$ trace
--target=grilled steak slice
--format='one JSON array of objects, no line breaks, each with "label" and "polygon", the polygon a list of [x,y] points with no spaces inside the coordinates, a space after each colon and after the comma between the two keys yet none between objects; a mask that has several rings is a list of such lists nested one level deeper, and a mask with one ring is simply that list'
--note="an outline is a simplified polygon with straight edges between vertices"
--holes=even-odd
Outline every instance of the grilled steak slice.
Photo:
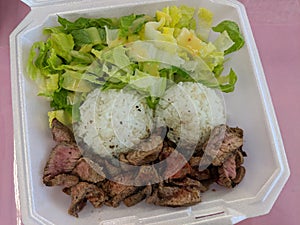
[{"label": "grilled steak slice", "polygon": [[188,177],[186,177],[186,178],[178,180],[179,179],[173,179],[168,181],[168,184],[170,184],[184,188],[188,190],[194,189],[194,188],[199,190],[199,191],[203,192],[208,190],[208,188],[201,184],[202,183],[198,181],[190,178]]},{"label": "grilled steak slice", "polygon": [[219,178],[217,182],[219,185],[224,186],[230,188],[232,187],[232,180],[235,179],[236,175],[236,169],[235,156],[232,156],[226,160],[222,166],[218,168],[219,176]]},{"label": "grilled steak slice", "polygon": [[112,164],[107,160],[105,160],[104,163],[105,164],[103,168],[106,170],[106,173],[105,173],[108,178],[114,178],[114,177],[119,175],[122,174],[122,169],[118,167],[117,167]]},{"label": "grilled steak slice", "polygon": [[195,179],[199,181],[210,179],[212,178],[211,173],[209,169],[204,169],[206,170],[199,171],[198,168],[192,168],[191,174],[190,176]]},{"label": "grilled steak slice", "polygon": [[198,156],[194,157],[196,156],[192,156],[189,161],[190,166],[193,167],[199,168],[200,163],[202,159],[202,157]]},{"label": "grilled steak slice", "polygon": [[50,154],[49,159],[46,164],[44,171],[43,181],[45,184],[54,177],[59,174],[66,173],[68,173],[72,171],[77,163],[78,160],[81,156],[81,152],[77,145],[73,144],[63,143],[58,143],[52,150]]},{"label": "grilled steak slice", "polygon": [[246,171],[245,167],[241,166],[237,168],[236,171],[236,176],[233,180],[234,184],[235,185],[239,184],[242,180],[244,178]]},{"label": "grilled steak slice", "polygon": [[184,156],[182,154],[175,150],[166,158],[167,167],[164,173],[164,178],[170,178],[177,179],[186,177],[186,175],[191,173],[191,168],[189,164],[186,160]]},{"label": "grilled steak slice", "polygon": [[151,195],[152,191],[152,187],[151,185],[147,185],[146,187],[141,190],[138,190],[138,192],[124,199],[124,201],[123,201],[126,206],[129,207],[133,206],[137,204],[146,198]]},{"label": "grilled steak slice", "polygon": [[239,150],[238,152],[237,150],[236,158],[235,159],[237,168],[238,167],[240,167],[244,162],[244,158],[243,153]]},{"label": "grilled steak slice", "polygon": [[162,149],[163,145],[163,141],[161,137],[160,136],[152,135],[149,139],[149,140],[141,142],[140,144],[136,146],[134,150],[129,152],[126,156],[126,158],[130,164],[138,166],[140,165],[144,165],[152,162],[156,160],[158,157]]},{"label": "grilled steak slice", "polygon": [[116,177],[115,177],[114,181],[109,180],[105,182],[102,186],[103,191],[111,198],[109,200],[104,203],[108,206],[117,207],[124,199],[133,194],[140,188],[132,185],[126,185],[126,183],[130,183],[134,179],[132,174],[121,174]]},{"label": "grilled steak slice", "polygon": [[224,163],[226,159],[235,154],[238,150],[243,144],[243,132],[244,131],[239,128],[231,128],[226,125],[219,125],[212,130],[211,135],[209,139],[204,145],[204,156],[203,156],[205,161],[210,162],[215,166],[220,166]]},{"label": "grilled steak slice", "polygon": [[70,129],[55,118],[52,121],[52,125],[51,129],[53,138],[54,141],[59,142],[75,143],[75,138],[73,133]]},{"label": "grilled steak slice", "polygon": [[133,167],[135,166],[130,165],[129,161],[126,159],[126,155],[128,154],[125,153],[121,153],[119,154],[120,168],[124,171],[129,171],[135,169],[137,169]]},{"label": "grilled steak slice", "polygon": [[73,186],[77,184],[79,182],[79,178],[77,176],[66,174],[59,174],[54,177],[46,182],[45,185],[48,186],[63,186],[64,188],[68,188]]},{"label": "grilled steak slice", "polygon": [[149,165],[147,166],[141,166],[139,172],[135,178],[135,185],[138,186],[144,186],[150,184],[158,183],[160,180],[160,178],[154,166]]},{"label": "grilled steak slice", "polygon": [[99,188],[96,185],[85,182],[81,182],[76,185],[72,187],[71,186],[70,194],[72,198],[71,206],[69,208],[68,213],[73,216],[78,217],[78,212],[80,212],[86,204],[87,200],[91,202],[94,207],[101,207],[105,201],[106,200],[105,193]]},{"label": "grilled steak slice", "polygon": [[161,183],[158,187],[149,198],[147,198],[146,202],[148,203],[152,203],[156,205],[174,207],[186,206],[190,206],[200,202],[201,200],[200,195],[200,191],[192,188],[188,190],[184,188],[179,187],[175,187],[165,186]]},{"label": "grilled steak slice", "polygon": [[159,156],[159,160],[161,161],[164,160],[169,157],[172,153],[173,151],[174,153],[175,149],[167,144],[165,141],[164,144],[165,145],[162,150]]},{"label": "grilled steak slice", "polygon": [[[72,174],[77,175],[81,180],[86,181],[93,183],[97,183],[103,181],[105,178],[105,174],[101,171],[101,167],[97,172],[92,167],[87,161],[88,159],[81,158],[78,162],[74,169],[73,168]],[[92,163],[91,161],[90,163]]]},{"label": "grilled steak slice", "polygon": [[230,188],[234,187],[241,182],[246,172],[245,167],[241,166],[244,162],[244,154],[241,148],[239,148],[239,150],[233,155],[226,159],[222,166],[218,167],[218,174],[219,174],[217,182],[220,185]]},{"label": "grilled steak slice", "polygon": [[63,192],[68,195],[71,195],[71,187],[66,187],[62,189]]}]

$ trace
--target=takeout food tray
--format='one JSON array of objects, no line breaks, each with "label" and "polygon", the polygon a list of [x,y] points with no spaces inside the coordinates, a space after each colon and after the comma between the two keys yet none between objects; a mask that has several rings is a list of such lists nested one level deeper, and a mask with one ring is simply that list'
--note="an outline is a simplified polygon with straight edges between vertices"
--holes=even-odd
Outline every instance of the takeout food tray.
[{"label": "takeout food tray", "polygon": [[[287,180],[289,176],[289,169],[278,125],[261,63],[244,6],[236,0],[199,0],[173,1],[139,0],[67,1],[24,0],[32,9],[28,15],[13,32],[10,37],[11,51],[11,78],[14,119],[14,142],[15,194],[17,209],[20,213],[20,218],[24,224],[91,224],[174,224],[234,224],[247,218],[262,215],[269,212]],[[213,187],[216,191],[208,191],[202,195],[203,202],[194,206],[174,209],[149,205],[142,203],[130,208],[123,206],[116,208],[103,207],[99,209],[95,209],[89,206],[82,211],[79,218],[74,218],[68,215],[66,211],[71,200],[61,192],[61,188],[48,188],[42,184],[42,171],[53,143],[48,125],[47,112],[49,108],[48,102],[37,96],[37,90],[34,83],[27,78],[25,68],[29,50],[32,44],[36,41],[45,39],[42,33],[43,27],[56,25],[57,14],[72,20],[81,16],[86,17],[117,17],[133,13],[142,13],[153,14],[156,10],[168,5],[180,5],[182,4],[197,7],[206,7],[214,13],[214,25],[227,18],[238,23],[245,38],[245,45],[241,50],[230,57],[229,65],[235,68],[238,75],[238,80],[235,92],[224,95],[226,105],[227,117],[229,125],[242,127],[245,132],[245,139],[244,150],[249,154],[244,163],[247,171],[244,181],[235,188],[230,190],[219,187]]]}]

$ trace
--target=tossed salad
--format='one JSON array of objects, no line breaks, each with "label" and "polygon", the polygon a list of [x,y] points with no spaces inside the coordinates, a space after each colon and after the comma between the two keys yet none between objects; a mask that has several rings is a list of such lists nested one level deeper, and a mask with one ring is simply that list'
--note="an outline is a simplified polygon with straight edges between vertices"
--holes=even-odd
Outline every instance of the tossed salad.
[{"label": "tossed salad", "polygon": [[[133,14],[117,18],[80,18],[72,22],[58,15],[58,22],[61,26],[44,28],[44,33],[49,36],[47,40],[34,43],[30,52],[27,68],[27,72],[30,78],[36,82],[39,88],[39,95],[47,97],[50,101],[51,110],[48,114],[50,123],[54,117],[64,124],[69,125],[80,116],[73,106],[82,102],[75,99],[75,95],[83,101],[87,94],[97,87],[104,89],[121,89],[129,84],[133,88],[147,96],[147,103],[150,108],[154,109],[160,98],[168,87],[170,81],[177,83],[182,82],[199,82],[209,87],[219,89],[224,92],[233,92],[237,80],[237,76],[232,68],[228,74],[223,74],[226,55],[238,50],[244,45],[244,40],[238,26],[235,22],[226,20],[213,27],[213,14],[208,9],[202,8],[197,9],[183,5],[166,7],[156,12],[155,16],[142,14],[138,15]],[[219,33],[216,39],[210,41],[209,36],[211,31]],[[140,79],[148,81],[139,83]]]}]

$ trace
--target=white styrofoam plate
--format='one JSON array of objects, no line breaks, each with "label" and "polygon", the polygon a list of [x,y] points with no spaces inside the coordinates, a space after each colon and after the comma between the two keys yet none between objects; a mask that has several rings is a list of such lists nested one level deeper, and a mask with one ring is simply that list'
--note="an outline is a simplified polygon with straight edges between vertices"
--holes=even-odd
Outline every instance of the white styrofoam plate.
[{"label": "white styrofoam plate", "polygon": [[[15,30],[11,35],[11,74],[14,120],[15,160],[15,186],[17,206],[21,213],[21,219],[25,225],[34,224],[75,224],[88,224],[92,225],[101,224],[220,224],[234,224],[244,219],[268,213],[278,196],[289,176],[289,170],[280,133],[262,67],[245,10],[242,4],[233,0],[207,0],[165,1],[146,0],[142,1],[134,0],[115,0],[111,1],[75,1],[71,2],[59,1],[54,5],[48,5],[42,1],[25,1],[33,7],[29,14]],[[231,56],[228,66],[233,67],[238,75],[238,80],[235,93],[225,94],[225,100],[229,125],[242,127],[245,132],[245,140],[244,149],[248,154],[245,163],[247,173],[242,183],[232,190],[216,187],[216,192],[208,191],[203,194],[203,202],[195,206],[175,209],[149,205],[142,203],[130,208],[123,206],[116,208],[103,207],[96,210],[89,205],[81,212],[78,219],[68,215],[67,210],[70,203],[70,198],[61,192],[61,188],[45,187],[42,182],[42,172],[50,150],[54,145],[48,125],[47,112],[49,108],[49,103],[37,95],[37,90],[34,83],[25,77],[25,67],[29,49],[34,42],[45,38],[42,34],[43,27],[56,25],[57,14],[73,20],[79,16],[92,17],[106,17],[126,15],[132,13],[147,13],[153,15],[156,10],[168,5],[179,5],[184,4],[195,7],[206,7],[214,13],[214,25],[225,19],[233,20],[238,23],[245,38],[246,44],[241,50]]]}]

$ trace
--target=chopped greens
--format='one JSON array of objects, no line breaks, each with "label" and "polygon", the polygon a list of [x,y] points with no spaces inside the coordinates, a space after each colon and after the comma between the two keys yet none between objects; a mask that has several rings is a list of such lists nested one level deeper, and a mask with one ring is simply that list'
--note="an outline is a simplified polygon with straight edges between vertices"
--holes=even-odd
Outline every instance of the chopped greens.
[{"label": "chopped greens", "polygon": [[213,31],[222,33],[223,32],[227,32],[230,38],[234,43],[232,46],[224,51],[225,54],[228,54],[236,51],[243,47],[244,43],[244,39],[241,33],[240,32],[239,27],[235,22],[227,20],[226,20],[224,21],[223,21],[219,24],[217,26],[213,27],[212,28]]},{"label": "chopped greens", "polygon": [[[50,101],[49,119],[56,117],[66,125],[70,125],[75,118],[79,118],[78,111],[73,109],[74,105],[79,106],[80,102],[74,100],[74,94],[85,95],[95,88],[108,89],[121,89],[129,87],[144,95],[150,108],[154,109],[167,88],[175,83],[184,82],[199,82],[209,87],[218,89],[224,92],[233,92],[237,80],[237,76],[232,67],[227,75],[223,75],[227,55],[240,49],[244,44],[244,39],[237,24],[233,21],[225,20],[213,27],[213,13],[207,9],[203,8],[196,9],[188,6],[181,6],[169,6],[157,11],[154,16],[142,14],[132,14],[116,18],[79,18],[74,21],[58,16],[59,26],[44,28],[44,34],[48,36],[47,40],[34,43],[31,48],[28,59],[27,72],[29,78],[35,81],[39,89],[39,95],[47,97]],[[215,40],[210,40],[209,36],[212,31],[219,33]]]}]

